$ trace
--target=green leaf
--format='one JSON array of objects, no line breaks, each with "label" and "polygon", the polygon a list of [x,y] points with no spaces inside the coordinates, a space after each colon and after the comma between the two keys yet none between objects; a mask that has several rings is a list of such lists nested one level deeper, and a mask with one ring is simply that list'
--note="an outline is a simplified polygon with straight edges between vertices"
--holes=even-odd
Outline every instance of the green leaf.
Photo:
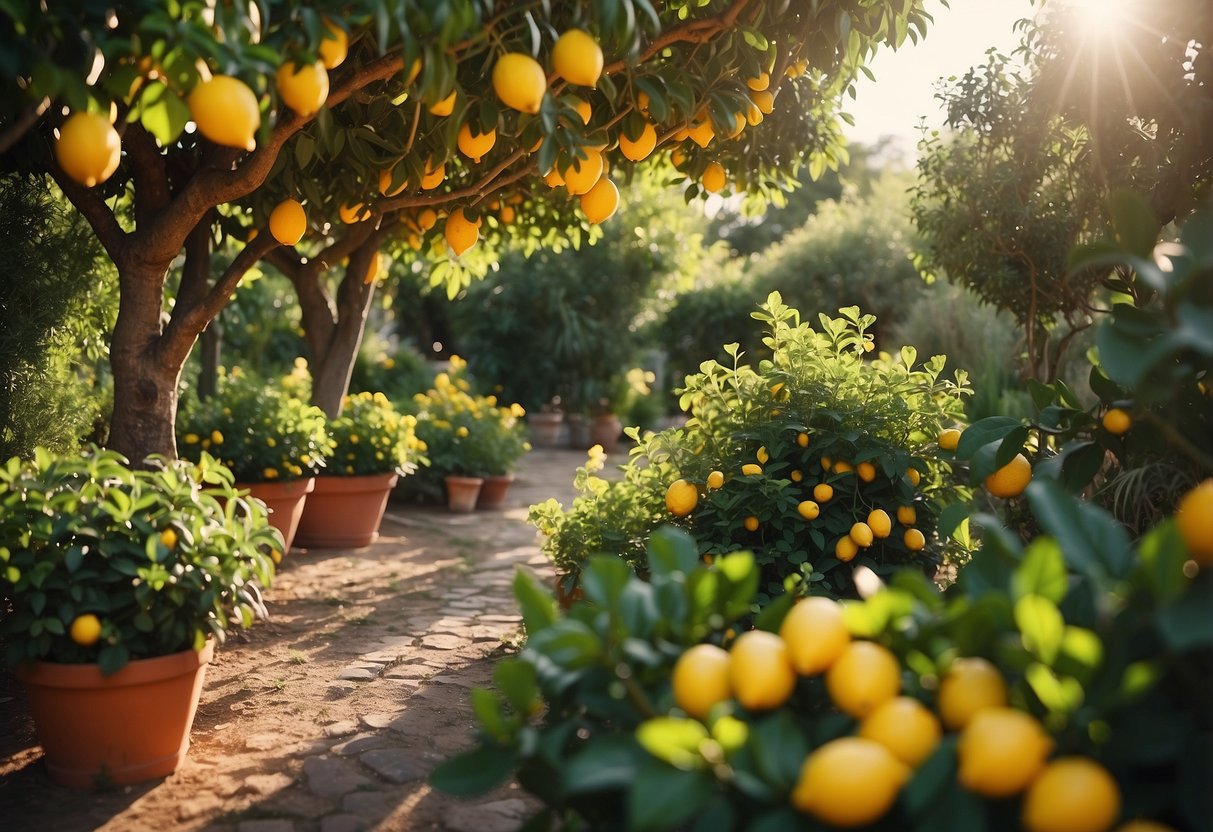
[{"label": "green leaf", "polygon": [[527,633],[533,635],[552,625],[556,620],[557,616],[555,600],[540,588],[528,573],[518,569],[513,584],[514,595],[518,602]]},{"label": "green leaf", "polygon": [[1168,602],[1181,595],[1188,585],[1188,578],[1184,575],[1183,568],[1187,558],[1186,549],[1175,522],[1170,519],[1152,529],[1138,544],[1138,564],[1155,599],[1162,602]]},{"label": "green leaf", "polygon": [[937,522],[937,531],[941,538],[949,538],[964,520],[968,519],[972,511],[972,506],[967,503],[956,503],[945,508],[939,515]]},{"label": "green leaf", "polygon": [[515,711],[523,715],[530,715],[541,703],[534,665],[515,658],[507,658],[498,662],[493,671],[493,682],[501,691]]},{"label": "green leaf", "polygon": [[608,735],[594,739],[582,750],[565,760],[561,768],[563,791],[571,795],[584,793],[626,789],[636,779],[638,766],[648,758],[632,736]]},{"label": "green leaf", "polygon": [[1024,558],[1012,577],[1012,590],[1016,599],[1029,595],[1039,595],[1055,603],[1061,603],[1069,586],[1069,578],[1061,550],[1056,541],[1048,537],[1038,537],[1029,545],[1024,554]]},{"label": "green leaf", "polygon": [[1107,205],[1116,241],[1125,252],[1145,258],[1151,254],[1161,227],[1146,199],[1139,193],[1126,189],[1116,189],[1108,196]]},{"label": "green leaf", "polygon": [[1083,702],[1083,687],[1075,678],[1059,676],[1048,667],[1040,663],[1033,663],[1025,670],[1025,679],[1043,705],[1051,711],[1066,714],[1075,712]]},{"label": "green leaf", "polygon": [[526,649],[530,651],[538,652],[560,666],[571,669],[584,667],[596,661],[602,653],[602,645],[597,634],[586,624],[578,620],[570,618],[564,618],[543,629],[530,635]]},{"label": "green leaf", "polygon": [[1213,606],[1213,581],[1208,580],[1208,575],[1202,575],[1179,600],[1161,609],[1157,616],[1157,625],[1167,645],[1173,649],[1181,652],[1213,646],[1213,615],[1209,614]]},{"label": "green leaf", "polygon": [[669,575],[676,572],[689,573],[699,565],[700,561],[697,547],[692,537],[684,531],[672,526],[663,526],[653,533],[648,543],[648,556],[650,572],[655,577]]},{"label": "green leaf", "polygon": [[189,108],[184,101],[161,82],[147,84],[139,97],[137,108],[131,115],[136,115],[144,128],[155,137],[162,146],[168,146],[176,142],[190,118]]},{"label": "green leaf", "polygon": [[1011,432],[1023,427],[1021,420],[1003,416],[996,416],[979,420],[968,427],[961,435],[956,450],[956,458],[962,460],[970,459],[981,448],[994,442],[999,442]]},{"label": "green leaf", "polygon": [[702,803],[711,797],[715,789],[715,782],[709,775],[696,771],[684,771],[654,760],[649,764],[641,767],[628,795],[628,815],[631,829],[635,832],[663,832],[674,829],[697,813]]},{"label": "green leaf", "polygon": [[492,745],[485,745],[452,758],[441,764],[433,771],[429,779],[432,786],[448,794],[463,798],[479,796],[501,784],[512,772],[517,758],[514,749]]},{"label": "green leaf", "polygon": [[902,793],[902,797],[908,813],[912,816],[917,817],[927,813],[944,792],[955,788],[955,776],[957,768],[956,746],[957,740],[955,736],[947,736],[941,741],[928,759],[917,769]]},{"label": "green leaf", "polygon": [[681,769],[703,768],[707,763],[700,752],[700,746],[709,736],[706,727],[697,720],[672,717],[656,717],[646,721],[637,728],[635,736],[640,746],[655,757]]},{"label": "green leaf", "polygon": [[759,773],[765,781],[782,791],[790,790],[796,782],[809,749],[804,733],[789,711],[780,711],[751,725],[748,747]]},{"label": "green leaf", "polygon": [[1028,595],[1019,599],[1014,606],[1014,620],[1021,633],[1025,648],[1049,665],[1055,661],[1064,636],[1065,621],[1056,605],[1047,598],[1037,595]]},{"label": "green leaf", "polygon": [[1030,505],[1042,528],[1057,539],[1068,565],[1080,573],[1097,578],[1105,574],[1118,578],[1123,577],[1132,566],[1133,558],[1127,531],[1108,514],[1092,504],[1077,499],[1066,493],[1053,481],[1031,482],[1026,491]]},{"label": "green leaf", "polygon": [[588,599],[596,604],[608,608],[614,607],[631,577],[632,573],[626,561],[615,555],[596,555],[590,558],[588,566],[581,572],[580,585]]}]

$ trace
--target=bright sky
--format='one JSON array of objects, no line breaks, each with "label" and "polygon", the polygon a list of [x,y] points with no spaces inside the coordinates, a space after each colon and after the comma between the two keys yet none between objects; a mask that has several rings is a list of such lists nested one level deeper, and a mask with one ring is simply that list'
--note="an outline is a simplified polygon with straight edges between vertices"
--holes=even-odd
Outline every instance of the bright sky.
[{"label": "bright sky", "polygon": [[862,75],[856,86],[857,99],[844,98],[844,109],[855,117],[855,128],[843,125],[849,141],[869,144],[886,135],[895,135],[908,161],[915,158],[920,118],[925,116],[930,127],[942,126],[943,113],[935,96],[935,83],[939,78],[962,74],[968,69],[983,62],[986,50],[992,46],[1008,54],[1018,43],[1020,34],[1012,29],[1016,20],[1032,16],[1034,8],[1028,0],[951,0],[951,8],[945,8],[936,0],[927,6],[935,19],[926,39],[915,45],[907,40],[900,50],[882,49],[869,65],[876,77],[875,84]]}]

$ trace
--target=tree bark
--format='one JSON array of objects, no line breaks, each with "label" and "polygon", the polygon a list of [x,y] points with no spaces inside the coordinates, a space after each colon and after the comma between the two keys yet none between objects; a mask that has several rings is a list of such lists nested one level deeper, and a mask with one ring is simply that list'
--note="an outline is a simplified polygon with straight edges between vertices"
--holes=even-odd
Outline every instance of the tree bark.
[{"label": "tree bark", "polygon": [[199,399],[205,399],[214,395],[217,391],[217,380],[221,354],[222,328],[217,316],[201,334],[199,341],[201,365],[197,382],[197,391]]},{"label": "tree bark", "polygon": [[380,235],[374,235],[350,255],[345,274],[338,289],[335,322],[321,351],[317,352],[313,346],[312,374],[313,378],[312,403],[323,410],[331,419],[339,415],[348,389],[354,365],[362,339],[376,284],[365,279],[377,253]]}]

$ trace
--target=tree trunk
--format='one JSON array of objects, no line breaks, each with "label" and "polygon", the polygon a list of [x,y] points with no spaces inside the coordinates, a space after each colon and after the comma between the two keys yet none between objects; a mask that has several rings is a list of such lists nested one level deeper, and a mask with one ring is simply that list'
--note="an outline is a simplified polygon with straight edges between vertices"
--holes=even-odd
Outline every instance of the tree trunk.
[{"label": "tree trunk", "polygon": [[201,364],[197,382],[197,392],[199,399],[205,399],[214,395],[217,391],[218,370],[220,363],[222,336],[222,327],[217,316],[201,334],[199,340]]},{"label": "tree trunk", "polygon": [[312,403],[323,410],[332,419],[340,414],[344,397],[347,393],[355,361],[362,339],[374,292],[374,282],[366,282],[365,277],[377,254],[378,240],[377,235],[351,253],[346,271],[338,290],[337,300],[336,323],[320,350],[317,343],[313,343],[312,375],[313,379]]}]

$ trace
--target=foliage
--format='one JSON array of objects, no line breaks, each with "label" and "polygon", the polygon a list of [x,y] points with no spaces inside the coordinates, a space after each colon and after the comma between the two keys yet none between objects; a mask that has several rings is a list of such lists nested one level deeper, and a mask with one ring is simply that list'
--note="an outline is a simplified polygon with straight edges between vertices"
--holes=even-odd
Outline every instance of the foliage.
[{"label": "foliage", "polygon": [[[432,781],[443,790],[465,797],[487,791],[511,773],[546,806],[530,828],[790,830],[831,828],[794,811],[788,801],[810,751],[857,731],[857,721],[835,707],[833,692],[819,677],[800,677],[787,700],[764,711],[748,710],[727,693],[699,720],[679,708],[672,668],[687,648],[702,643],[732,646],[736,624],[758,597],[759,569],[749,553],[731,553],[709,566],[700,562],[695,543],[668,530],[651,537],[647,563],[648,583],[632,575],[612,556],[595,556],[582,574],[585,598],[559,614],[551,597],[520,572],[514,587],[529,637],[520,654],[497,663],[493,690],[474,690],[471,701],[478,720],[477,746],[437,768]],[[1054,745],[1054,755],[1090,757],[1112,772],[1124,801],[1117,820],[1145,816],[1181,829],[1211,830],[1208,688],[1213,681],[1213,631],[1205,611],[1213,601],[1213,570],[1193,576],[1174,522],[1163,523],[1133,548],[1114,519],[1045,482],[1029,486],[1029,502],[1045,533],[1025,545],[1005,530],[990,525],[984,547],[943,594],[921,576],[904,570],[861,602],[846,603],[844,617],[854,638],[874,640],[897,658],[901,694],[938,709],[939,682],[958,657],[982,657],[993,664],[1010,689],[1009,706],[1038,718]],[[1019,829],[1021,796],[990,800],[957,783],[958,737],[949,731],[915,770],[874,830]],[[778,631],[789,605],[782,603],[758,618],[759,628]]]},{"label": "foliage", "polygon": [[[561,571],[574,576],[594,553],[609,552],[623,556],[636,569],[643,570],[646,537],[669,516],[664,497],[672,481],[686,479],[701,491],[697,509],[676,523],[691,531],[702,554],[719,554],[752,548],[763,571],[762,597],[783,593],[785,579],[795,575],[808,592],[853,595],[850,569],[836,555],[836,545],[874,509],[883,508],[892,519],[900,506],[913,506],[927,547],[914,552],[904,543],[905,523],[856,559],[883,574],[909,563],[933,573],[947,548],[959,552],[959,544],[932,537],[937,516],[961,495],[950,482],[949,464],[934,442],[940,427],[958,418],[968,382],[962,372],[954,383],[938,377],[945,359],[937,356],[917,370],[914,348],[868,362],[873,319],[850,307],[834,319],[821,315],[820,331],[810,327],[774,293],[754,316],[769,328],[764,342],[772,357],[753,366],[743,363],[735,345],[727,345],[733,366],[707,360],[681,391],[681,405],[690,417],[684,426],[639,438],[619,482],[608,482],[584,470],[577,477],[580,495],[566,511],[554,499],[532,508],[531,520],[548,538],[543,548]],[[821,516],[809,521],[798,512],[800,502],[817,501]],[[705,484],[712,470],[724,473],[724,486],[714,491]],[[813,500],[814,487],[828,484],[832,498]],[[747,474],[741,468],[748,463],[762,470]],[[870,466],[865,482],[856,468]]]},{"label": "foliage", "polygon": [[339,417],[328,422],[334,449],[325,475],[344,476],[359,476],[394,472],[402,474],[411,473],[418,464],[424,464],[426,446],[416,435],[417,418],[413,415],[400,413],[382,392],[363,392],[346,396]]},{"label": "foliage", "polygon": [[187,399],[177,418],[178,445],[182,457],[197,462],[209,451],[231,470],[237,482],[248,483],[309,477],[320,474],[334,448],[327,431],[327,419],[320,409],[295,396],[290,390],[244,372],[238,366],[228,374],[221,374],[216,394],[204,400]]},{"label": "foliage", "polygon": [[381,391],[393,401],[406,402],[417,393],[426,390],[433,382],[435,373],[422,355],[406,343],[393,343],[372,333],[363,339],[353,370],[350,386],[350,392]]},{"label": "foliage", "polygon": [[[232,474],[211,456],[202,454],[198,463],[158,461],[151,470],[132,470],[120,455],[94,448],[84,456],[58,456],[39,448],[30,462],[12,458],[0,471],[0,632],[5,640],[4,660],[9,663],[38,659],[67,663],[99,662],[103,673],[114,673],[130,659],[160,656],[190,648],[198,650],[212,637],[222,642],[227,627],[247,627],[266,613],[260,594],[274,574],[270,551],[277,557],[283,545],[280,534],[267,524],[264,506],[234,489]],[[89,647],[76,643],[68,634],[76,617],[93,614],[101,621],[101,639]]]},{"label": "foliage", "polygon": [[[302,331],[300,311],[288,281],[273,271],[254,268],[245,275],[231,302],[225,307],[211,326],[218,325],[224,353],[229,357],[226,363],[229,367],[239,365],[244,371],[263,378],[277,377],[290,372],[294,360],[299,354]],[[221,264],[235,256],[239,250],[234,241],[230,241],[216,261]]]}]

